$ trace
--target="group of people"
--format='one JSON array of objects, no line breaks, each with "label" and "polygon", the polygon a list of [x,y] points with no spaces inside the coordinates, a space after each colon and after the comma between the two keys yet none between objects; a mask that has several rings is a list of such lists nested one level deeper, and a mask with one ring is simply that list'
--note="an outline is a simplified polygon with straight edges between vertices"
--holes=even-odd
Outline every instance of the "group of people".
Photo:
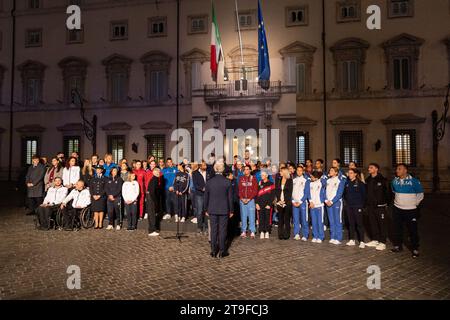
[{"label": "group of people", "polygon": [[[152,237],[159,236],[161,219],[173,219],[178,223],[185,223],[189,217],[193,217],[191,222],[197,224],[198,234],[207,235],[211,244],[211,256],[227,257],[227,235],[233,235],[237,229],[242,239],[251,238],[269,239],[275,225],[279,240],[291,239],[321,243],[325,240],[325,232],[329,227],[330,235],[329,244],[341,245],[343,241],[343,230],[346,225],[350,234],[346,246],[372,247],[381,251],[386,249],[388,208],[392,202],[393,238],[393,252],[403,251],[403,226],[407,227],[413,258],[419,257],[418,208],[424,197],[423,189],[418,179],[411,176],[406,165],[400,164],[396,166],[396,177],[390,182],[381,174],[379,164],[369,163],[367,177],[357,169],[357,164],[351,161],[345,173],[339,159],[334,159],[326,172],[324,160],[308,160],[303,164],[283,163],[273,165],[269,159],[263,162],[251,160],[249,151],[245,151],[244,157],[234,156],[232,164],[228,165],[223,157],[217,158],[212,153],[208,160],[200,163],[191,163],[186,159],[175,165],[171,158],[157,159],[151,155],[147,160],[133,160],[130,164],[125,158],[114,164],[112,154],[106,154],[102,160],[96,155],[81,162],[78,153],[74,152],[67,160],[61,152],[49,162],[35,155],[26,175],[29,214],[37,214],[41,230],[50,230],[50,219],[61,209],[64,230],[78,229],[77,220],[82,210],[89,207],[94,216],[94,229],[102,229],[106,212],[108,219],[107,230],[120,230],[127,217],[127,230],[135,231],[140,220],[148,219],[148,234]],[[363,212],[368,212],[370,230],[370,241],[366,242]]]}]

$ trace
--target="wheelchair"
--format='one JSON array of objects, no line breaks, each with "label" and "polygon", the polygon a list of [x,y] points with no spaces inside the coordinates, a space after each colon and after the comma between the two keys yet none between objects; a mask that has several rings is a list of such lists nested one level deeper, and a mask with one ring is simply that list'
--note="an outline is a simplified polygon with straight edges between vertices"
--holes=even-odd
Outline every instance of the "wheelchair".
[{"label": "wheelchair", "polygon": [[[78,216],[76,215],[74,216],[72,220],[69,224],[70,226],[65,228],[67,229],[65,230],[80,230],[81,228],[85,229],[89,229],[93,227],[94,225],[94,216],[90,206],[87,207],[83,209],[82,209]],[[66,223],[63,213],[62,215],[62,210],[57,211],[61,211],[59,228],[60,230],[64,229],[65,221]]]},{"label": "wheelchair", "polygon": [[[56,230],[61,230],[63,225],[62,223],[63,217],[63,210],[59,207],[56,213],[56,214],[49,217],[49,230],[53,229]],[[33,216],[33,218],[34,224],[36,229],[39,229],[40,225],[39,217],[37,213]]]}]

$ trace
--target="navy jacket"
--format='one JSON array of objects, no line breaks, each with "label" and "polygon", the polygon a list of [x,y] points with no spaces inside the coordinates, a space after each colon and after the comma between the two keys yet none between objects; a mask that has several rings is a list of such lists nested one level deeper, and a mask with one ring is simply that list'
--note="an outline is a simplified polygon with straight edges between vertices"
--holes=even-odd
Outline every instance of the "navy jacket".
[{"label": "navy jacket", "polygon": [[227,215],[233,212],[232,185],[230,181],[221,174],[217,174],[213,177],[207,181],[204,201],[204,211],[208,212],[209,215]]},{"label": "navy jacket", "polygon": [[199,170],[197,170],[192,173],[192,176],[195,192],[196,195],[204,195],[204,190],[206,186],[206,182],[201,173]]},{"label": "navy jacket", "polygon": [[366,196],[366,187],[364,183],[358,180],[351,181],[348,178],[345,187],[344,195],[345,203],[348,207],[353,208],[362,208],[365,206]]}]

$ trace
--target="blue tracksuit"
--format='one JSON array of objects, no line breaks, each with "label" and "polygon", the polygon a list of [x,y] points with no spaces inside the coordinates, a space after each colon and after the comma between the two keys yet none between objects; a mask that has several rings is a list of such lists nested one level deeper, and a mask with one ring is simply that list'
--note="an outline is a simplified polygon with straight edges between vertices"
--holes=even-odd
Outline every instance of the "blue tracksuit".
[{"label": "blue tracksuit", "polygon": [[163,169],[162,170],[162,174],[163,174],[165,190],[167,190],[171,187],[173,187],[174,182],[176,174],[178,171],[177,167],[173,166],[174,167],[166,167]]},{"label": "blue tracksuit", "polygon": [[323,223],[324,219],[324,203],[326,196],[325,192],[326,192],[321,180],[317,180],[310,183],[310,193],[309,197],[310,197],[309,201],[314,204],[314,208],[311,209],[312,230],[313,234],[313,238],[323,240],[324,238],[324,227]]},{"label": "blue tracksuit", "polygon": [[308,201],[310,197],[310,179],[305,175],[300,177],[296,177],[293,181],[294,187],[293,185],[292,203],[300,203],[299,207],[292,206],[293,210],[294,235],[300,235],[300,224],[301,226],[302,236],[308,239],[309,235],[308,208]]},{"label": "blue tracksuit", "polygon": [[347,179],[343,179],[342,177],[336,176],[327,180],[326,193],[326,201],[331,201],[333,205],[327,207],[327,211],[330,224],[330,239],[335,240],[342,241],[343,236],[342,223],[342,219],[343,203],[342,199],[345,186]]}]

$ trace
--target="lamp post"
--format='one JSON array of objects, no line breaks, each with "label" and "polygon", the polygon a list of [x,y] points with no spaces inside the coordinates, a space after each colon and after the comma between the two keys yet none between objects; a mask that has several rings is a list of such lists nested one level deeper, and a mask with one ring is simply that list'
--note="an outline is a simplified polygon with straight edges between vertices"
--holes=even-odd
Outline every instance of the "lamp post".
[{"label": "lamp post", "polygon": [[439,168],[438,159],[439,143],[445,136],[447,118],[449,107],[450,83],[447,88],[446,98],[445,99],[443,112],[440,118],[438,118],[438,112],[435,110],[433,110],[432,115],[433,137],[433,187],[432,191],[435,193],[440,191],[440,185]]},{"label": "lamp post", "polygon": [[96,145],[97,129],[97,117],[95,114],[90,122],[86,117],[84,106],[83,99],[81,95],[77,89],[73,89],[71,92],[72,102],[75,105],[80,108],[80,112],[82,120],[83,128],[85,134],[87,138],[91,143],[92,145],[93,154],[96,154],[97,144]]}]

